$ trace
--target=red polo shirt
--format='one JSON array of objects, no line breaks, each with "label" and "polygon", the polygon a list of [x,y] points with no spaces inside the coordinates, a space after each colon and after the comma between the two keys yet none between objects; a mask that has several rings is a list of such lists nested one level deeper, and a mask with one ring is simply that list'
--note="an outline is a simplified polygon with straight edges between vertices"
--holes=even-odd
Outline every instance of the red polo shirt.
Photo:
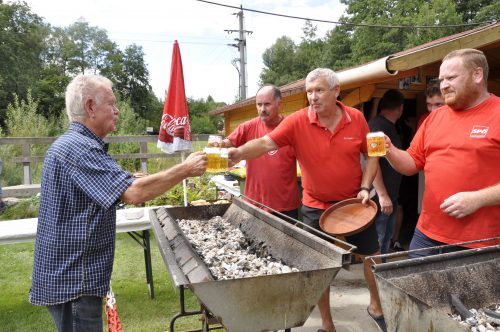
[{"label": "red polo shirt", "polygon": [[[446,198],[459,192],[476,191],[500,183],[500,173],[498,169],[500,162],[500,98],[493,95],[475,107],[464,111],[455,111],[446,105],[432,112],[416,133],[408,152],[415,162],[417,169],[424,169],[425,177],[425,188],[422,205],[422,209],[417,226],[420,231],[432,239],[449,244],[500,236],[500,205],[486,206],[463,218],[459,219],[449,216],[441,210],[440,206]],[[481,243],[469,245],[471,247],[479,247],[492,244]]]},{"label": "red polo shirt", "polygon": [[[285,147],[274,151],[269,152],[257,158],[251,160],[247,160],[247,177],[245,185],[244,195],[273,209],[279,211],[287,211],[297,209],[300,205],[300,200],[298,190],[297,180],[296,161],[294,152],[292,147]],[[253,139],[259,138],[271,132],[276,126],[268,127],[261,119],[257,117],[238,126],[228,137],[232,145],[238,147]]]},{"label": "red polo shirt", "polygon": [[280,147],[288,145],[293,146],[302,172],[303,204],[312,208],[326,209],[334,202],[354,197],[358,194],[362,176],[360,157],[361,153],[365,154],[367,150],[366,145],[366,135],[369,131],[369,127],[362,113],[356,109],[345,106],[340,102],[336,102],[342,111],[342,118],[332,133],[325,127],[318,122],[317,114],[308,107],[296,112],[284,119],[282,123],[272,132],[267,135]]}]

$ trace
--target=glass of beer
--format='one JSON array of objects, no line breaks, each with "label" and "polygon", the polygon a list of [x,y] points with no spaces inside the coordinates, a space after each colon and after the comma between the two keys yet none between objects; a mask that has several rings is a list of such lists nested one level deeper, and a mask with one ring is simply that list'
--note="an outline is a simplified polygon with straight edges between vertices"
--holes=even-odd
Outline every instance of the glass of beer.
[{"label": "glass of beer", "polygon": [[216,135],[209,135],[207,146],[210,147],[218,147],[218,148],[222,147],[222,136]]},{"label": "glass of beer", "polygon": [[220,149],[219,168],[219,172],[223,173],[227,171],[228,167],[228,149],[226,148],[222,148]]},{"label": "glass of beer", "polygon": [[368,156],[372,157],[376,157],[385,156],[386,154],[385,139],[385,135],[383,132],[379,131],[380,132],[371,132],[367,134],[367,146]]},{"label": "glass of beer", "polygon": [[205,146],[204,151],[207,155],[208,163],[207,167],[206,172],[211,173],[215,173],[219,172],[220,164],[220,150],[222,149],[215,147],[206,147]]}]

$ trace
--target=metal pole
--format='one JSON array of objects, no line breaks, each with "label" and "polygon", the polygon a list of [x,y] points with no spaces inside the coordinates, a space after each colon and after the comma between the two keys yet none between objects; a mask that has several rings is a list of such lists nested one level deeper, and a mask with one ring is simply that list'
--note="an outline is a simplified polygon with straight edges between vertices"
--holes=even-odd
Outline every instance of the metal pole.
[{"label": "metal pole", "polygon": [[239,37],[238,46],[240,54],[240,96],[241,100],[246,100],[246,92],[247,88],[246,83],[246,40],[244,26],[244,16],[241,4],[240,6],[241,9],[238,14],[239,20]]},{"label": "metal pole", "polygon": [[[187,190],[186,179],[183,179],[182,184],[183,182],[183,188],[184,204],[185,208],[188,204],[187,193]],[[181,162],[184,162],[185,157],[184,153],[186,152],[182,151],[181,154]]]}]

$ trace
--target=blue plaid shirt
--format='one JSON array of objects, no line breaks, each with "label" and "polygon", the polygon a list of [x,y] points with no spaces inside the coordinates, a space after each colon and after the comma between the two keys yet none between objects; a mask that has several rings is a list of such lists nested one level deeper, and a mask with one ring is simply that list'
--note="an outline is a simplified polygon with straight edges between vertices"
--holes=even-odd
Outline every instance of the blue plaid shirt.
[{"label": "blue plaid shirt", "polygon": [[122,170],[106,151],[104,142],[82,124],[73,122],[70,126],[69,130],[54,142],[46,154],[42,175],[40,209],[36,236],[32,285],[28,299],[34,305],[52,305],[67,302],[83,295],[104,297],[109,287],[114,256],[116,221],[116,205],[120,197],[133,182],[131,174]]}]

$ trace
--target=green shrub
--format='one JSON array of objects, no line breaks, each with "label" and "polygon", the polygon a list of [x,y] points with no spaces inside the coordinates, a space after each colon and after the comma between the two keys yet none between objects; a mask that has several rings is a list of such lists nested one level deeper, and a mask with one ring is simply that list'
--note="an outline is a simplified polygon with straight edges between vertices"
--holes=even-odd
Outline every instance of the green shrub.
[{"label": "green shrub", "polygon": [[[215,184],[209,180],[211,175],[205,174],[199,177],[188,178],[186,186],[187,190],[187,198],[189,202],[202,199],[208,201],[217,199],[217,192]],[[147,201],[147,206],[155,206],[170,205],[175,206],[184,204],[184,192],[182,183],[180,183],[162,195],[148,202]]]},{"label": "green shrub", "polygon": [[14,220],[19,219],[34,218],[38,217],[40,200],[38,195],[30,198],[21,200],[20,202],[9,206],[6,209],[0,216],[0,220]]},{"label": "green shrub", "polygon": [[[138,125],[140,118],[133,111],[132,107],[128,101],[118,101],[117,106],[120,111],[118,124],[116,130],[110,135],[115,136],[120,136],[141,135],[142,131]],[[139,143],[114,143],[110,144],[109,151],[110,154],[121,154],[138,153],[140,149]],[[140,160],[136,159],[122,159],[117,161],[121,167],[131,172],[134,172],[140,169]]]},{"label": "green shrub", "polygon": [[[48,120],[37,112],[38,106],[38,102],[32,99],[31,91],[28,91],[26,100],[20,100],[16,94],[14,97],[14,103],[8,105],[5,133],[1,133],[3,137],[47,137],[52,135],[61,131],[60,126],[55,120]],[[0,145],[0,153],[4,162],[4,167],[2,177],[4,186],[21,184],[23,180],[23,172],[21,164],[11,162],[11,158],[22,154],[20,145]],[[42,163],[39,163],[32,163],[31,174],[33,183],[40,183]],[[48,149],[48,145],[41,145],[37,144],[30,147],[32,156],[43,156]]]}]

